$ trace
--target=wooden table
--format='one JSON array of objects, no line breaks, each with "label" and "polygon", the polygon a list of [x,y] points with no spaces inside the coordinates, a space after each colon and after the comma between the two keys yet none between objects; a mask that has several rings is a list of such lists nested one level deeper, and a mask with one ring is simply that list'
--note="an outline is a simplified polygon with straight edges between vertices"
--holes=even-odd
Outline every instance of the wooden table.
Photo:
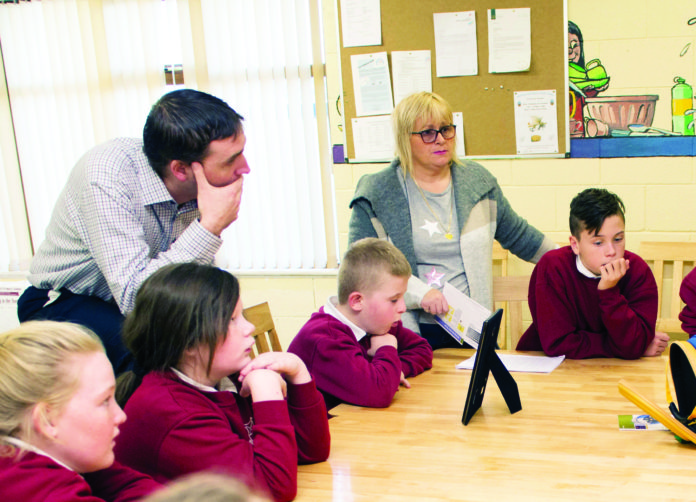
[{"label": "wooden table", "polygon": [[645,500],[696,500],[696,446],[678,443],[670,432],[657,431],[619,431],[617,415],[642,412],[617,392],[618,381],[623,378],[645,395],[665,407],[665,358],[655,358],[627,361],[614,359],[566,360],[550,374],[513,373],[520,392],[523,410],[511,416],[491,374],[482,406],[466,428],[460,423],[471,371],[456,370],[454,365],[473,354],[470,350],[447,349],[436,351],[433,369],[409,380],[413,388],[400,390],[388,409],[368,409],[343,404],[333,409],[330,422],[332,445],[329,461],[299,468],[297,501],[411,500],[415,501],[454,500],[488,501],[523,500],[607,500],[618,501]]}]

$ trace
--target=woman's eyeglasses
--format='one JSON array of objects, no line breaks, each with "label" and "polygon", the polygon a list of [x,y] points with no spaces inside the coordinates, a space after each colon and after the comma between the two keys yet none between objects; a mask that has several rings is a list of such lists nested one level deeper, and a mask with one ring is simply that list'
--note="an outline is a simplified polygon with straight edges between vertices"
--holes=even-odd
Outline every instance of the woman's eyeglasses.
[{"label": "woman's eyeglasses", "polygon": [[426,143],[432,143],[436,141],[438,133],[442,135],[443,139],[448,140],[454,138],[456,131],[456,125],[446,125],[438,129],[428,129],[417,132],[413,132],[410,134],[416,134],[420,135],[423,142]]}]

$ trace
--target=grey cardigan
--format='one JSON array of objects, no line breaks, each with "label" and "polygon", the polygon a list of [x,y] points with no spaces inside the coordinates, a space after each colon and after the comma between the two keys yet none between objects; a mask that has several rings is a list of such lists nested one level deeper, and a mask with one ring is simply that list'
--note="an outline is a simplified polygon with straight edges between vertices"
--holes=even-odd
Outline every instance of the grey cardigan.
[{"label": "grey cardigan", "polygon": [[[493,175],[480,164],[465,160],[463,164],[455,164],[451,167],[457,216],[461,230],[459,241],[462,259],[472,298],[488,308],[492,309],[492,247],[494,239],[499,241],[503,248],[508,249],[523,260],[536,263],[545,252],[557,246],[512,209]],[[413,271],[417,270],[409,208],[402,182],[403,170],[397,158],[390,166],[379,172],[361,177],[350,205],[352,212],[349,225],[349,244],[364,237],[376,237],[389,240],[407,257]],[[411,276],[406,297],[407,309],[419,309],[423,297],[430,287],[416,276]]]}]

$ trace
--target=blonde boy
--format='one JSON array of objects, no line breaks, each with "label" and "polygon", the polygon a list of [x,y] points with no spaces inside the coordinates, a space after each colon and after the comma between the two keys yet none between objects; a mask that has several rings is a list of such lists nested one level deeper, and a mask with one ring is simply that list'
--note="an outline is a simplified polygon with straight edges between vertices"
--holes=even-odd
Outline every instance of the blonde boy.
[{"label": "blonde boy", "polygon": [[288,351],[296,354],[304,361],[326,401],[328,409],[342,402],[369,407],[388,407],[400,385],[411,387],[405,378],[417,375],[432,366],[432,350],[426,340],[402,326],[400,318],[406,307],[403,299],[411,272],[410,265],[402,253],[389,242],[373,238],[367,238],[355,242],[346,253],[340,267],[338,277],[338,297],[330,297],[325,306],[312,316],[290,344]]}]

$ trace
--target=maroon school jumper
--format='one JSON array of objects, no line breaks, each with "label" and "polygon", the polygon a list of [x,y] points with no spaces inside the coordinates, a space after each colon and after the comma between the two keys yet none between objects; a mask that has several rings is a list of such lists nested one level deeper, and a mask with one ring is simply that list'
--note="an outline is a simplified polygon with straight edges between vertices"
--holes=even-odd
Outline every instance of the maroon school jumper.
[{"label": "maroon school jumper", "polygon": [[682,329],[691,336],[696,335],[696,267],[683,279],[680,289],[680,298],[686,305],[678,316],[682,323]]},{"label": "maroon school jumper", "polygon": [[17,455],[6,457],[0,457],[0,493],[4,501],[32,502],[127,502],[139,500],[162,486],[151,478],[122,465],[115,463],[109,468],[92,473],[83,476],[59,464],[47,456],[27,451],[19,460]]},{"label": "maroon school jumper", "polygon": [[563,355],[572,359],[599,357],[615,357],[627,359],[636,359],[641,357],[654,338],[657,313],[657,288],[652,272],[644,260],[634,253],[625,250],[624,258],[630,262],[628,271],[615,287],[600,292],[597,288],[599,279],[588,278],[577,270],[576,257],[569,245],[546,253],[535,267],[531,277],[529,289],[529,305],[533,321],[518,343],[517,350],[542,350],[549,356]]},{"label": "maroon school jumper", "polygon": [[291,342],[288,351],[296,354],[303,360],[326,400],[327,408],[331,408],[342,402],[369,407],[388,407],[399,387],[401,371],[407,377],[415,376],[432,367],[432,349],[425,339],[403,326],[400,320],[389,332],[397,338],[398,350],[390,346],[380,347],[372,358],[367,354],[370,344],[370,336],[366,335],[359,343],[350,327],[324,311],[322,306],[318,312],[314,313]]},{"label": "maroon school jumper", "polygon": [[295,498],[297,487],[297,464],[324,461],[328,457],[330,441],[326,409],[321,395],[317,390],[313,381],[299,385],[287,384],[287,401],[274,400],[252,403],[251,399],[232,392],[204,392],[182,381],[171,371],[149,373],[123,408],[129,419],[121,426],[115,453],[118,460],[161,481],[175,478],[184,474],[209,469],[230,473],[253,487],[268,491],[276,501],[287,501]]}]

